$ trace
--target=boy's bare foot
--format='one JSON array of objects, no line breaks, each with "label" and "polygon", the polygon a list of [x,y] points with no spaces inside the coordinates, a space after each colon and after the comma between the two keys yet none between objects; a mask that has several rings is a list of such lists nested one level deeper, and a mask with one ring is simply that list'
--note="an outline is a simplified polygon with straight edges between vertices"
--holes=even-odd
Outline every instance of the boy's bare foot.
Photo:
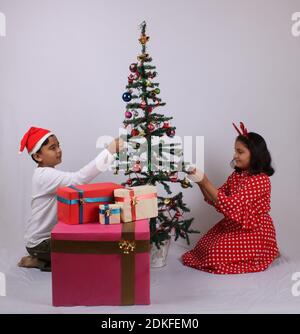
[{"label": "boy's bare foot", "polygon": [[37,258],[30,256],[25,256],[19,261],[18,265],[19,267],[32,268],[39,268],[38,263],[39,265],[39,260]]}]

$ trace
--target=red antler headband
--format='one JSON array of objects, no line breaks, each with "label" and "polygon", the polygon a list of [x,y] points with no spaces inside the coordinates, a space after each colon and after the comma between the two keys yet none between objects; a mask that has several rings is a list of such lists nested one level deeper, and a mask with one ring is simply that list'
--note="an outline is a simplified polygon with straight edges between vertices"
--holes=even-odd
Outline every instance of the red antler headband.
[{"label": "red antler headband", "polygon": [[232,123],[234,127],[237,131],[239,134],[240,135],[247,137],[248,137],[248,131],[243,122],[240,122],[240,129],[238,129],[238,127],[233,123]]}]

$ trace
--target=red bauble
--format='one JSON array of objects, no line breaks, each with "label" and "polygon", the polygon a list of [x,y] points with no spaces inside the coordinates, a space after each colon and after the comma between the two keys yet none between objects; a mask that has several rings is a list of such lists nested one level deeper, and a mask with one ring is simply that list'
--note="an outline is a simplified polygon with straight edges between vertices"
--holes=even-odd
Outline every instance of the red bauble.
[{"label": "red bauble", "polygon": [[129,178],[126,183],[129,185],[133,184],[132,183],[132,179]]},{"label": "red bauble", "polygon": [[149,131],[153,131],[155,128],[155,126],[151,123],[147,125],[147,127]]},{"label": "red bauble", "polygon": [[164,122],[163,127],[164,128],[169,128],[170,126],[168,122]]},{"label": "red bauble", "polygon": [[170,137],[176,136],[175,135],[175,130],[174,129],[170,129],[167,131],[167,135]]},{"label": "red bauble", "polygon": [[137,70],[137,63],[132,63],[129,68],[131,72],[135,73]]},{"label": "red bauble", "polygon": [[147,112],[150,113],[153,111],[153,107],[152,106],[148,106],[147,108]]},{"label": "red bauble", "polygon": [[181,217],[183,215],[178,211],[176,211],[175,216],[177,218]]},{"label": "red bauble", "polygon": [[170,178],[171,182],[175,182],[178,181],[178,176],[176,175],[172,175],[168,178]]},{"label": "red bauble", "polygon": [[131,136],[138,136],[139,135],[139,131],[136,129],[132,129],[131,134]]}]

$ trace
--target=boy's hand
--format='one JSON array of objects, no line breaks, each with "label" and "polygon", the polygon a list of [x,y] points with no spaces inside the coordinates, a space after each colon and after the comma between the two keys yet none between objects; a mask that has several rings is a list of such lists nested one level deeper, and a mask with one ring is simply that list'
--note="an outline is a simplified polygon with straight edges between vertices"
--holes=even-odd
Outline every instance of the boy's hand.
[{"label": "boy's hand", "polygon": [[124,146],[124,141],[120,138],[115,138],[107,147],[107,148],[111,154],[113,154],[117,152],[119,152],[123,150],[125,145]]}]

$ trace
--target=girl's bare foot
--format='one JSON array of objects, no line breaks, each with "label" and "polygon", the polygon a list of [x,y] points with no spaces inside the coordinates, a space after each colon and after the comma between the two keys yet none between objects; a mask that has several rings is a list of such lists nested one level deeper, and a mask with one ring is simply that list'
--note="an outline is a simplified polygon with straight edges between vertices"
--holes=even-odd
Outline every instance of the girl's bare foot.
[{"label": "girl's bare foot", "polygon": [[39,268],[38,263],[39,265],[39,260],[37,258],[30,256],[25,256],[19,261],[18,265],[19,267],[32,268]]}]

